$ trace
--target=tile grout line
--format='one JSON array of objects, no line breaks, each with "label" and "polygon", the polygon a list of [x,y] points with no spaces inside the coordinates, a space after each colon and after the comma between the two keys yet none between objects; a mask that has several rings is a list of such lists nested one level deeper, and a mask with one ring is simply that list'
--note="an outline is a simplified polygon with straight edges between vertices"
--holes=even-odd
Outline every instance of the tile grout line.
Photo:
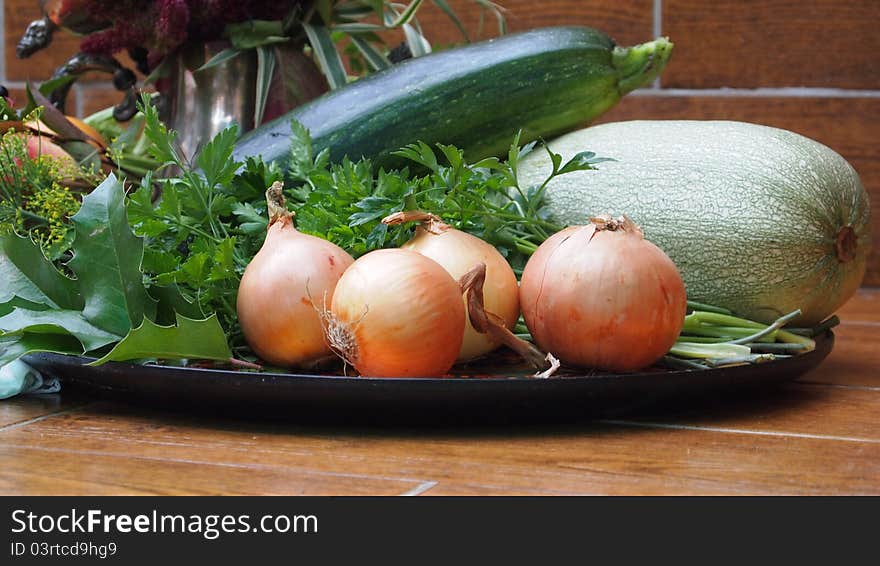
[{"label": "tile grout line", "polygon": [[81,405],[79,405],[66,409],[43,415],[30,419],[9,424],[8,425],[0,426],[0,432],[11,430],[48,419],[54,417],[64,415],[86,407],[92,404],[92,401]]},{"label": "tile grout line", "polygon": [[85,104],[83,98],[81,86],[78,84],[74,84],[72,88],[76,96],[75,105],[75,116],[79,118],[84,118],[83,112]]},{"label": "tile grout line", "polygon": [[621,420],[603,420],[596,421],[605,424],[644,428],[654,428],[676,430],[687,430],[716,432],[747,435],[779,437],[790,437],[807,439],[826,440],[880,444],[880,439],[826,435],[819,435],[804,433],[784,432],[738,429],[719,427],[715,427],[648,422]]},{"label": "tile grout line", "polygon": [[435,481],[425,481],[419,485],[399,495],[402,496],[417,496],[422,494],[429,490],[438,485],[439,482]]},{"label": "tile grout line", "polygon": [[[662,0],[653,0],[653,14],[652,33],[654,40],[662,36]],[[652,83],[651,88],[653,90],[659,90],[662,88],[661,79],[662,73],[656,77]]]},{"label": "tile grout line", "polygon": [[629,93],[629,96],[657,96],[680,97],[696,97],[701,96],[714,97],[747,98],[777,97],[786,98],[880,98],[880,90],[872,89],[855,89],[812,87],[776,87],[742,88],[721,87],[721,88],[692,89],[684,88],[665,88],[661,89],[649,88],[638,89]]},{"label": "tile grout line", "polygon": [[79,86],[81,90],[85,91],[96,90],[107,90],[120,93],[120,95],[124,93],[122,91],[118,91],[113,87],[112,82],[108,81],[92,81],[88,82],[76,82],[77,86]]}]

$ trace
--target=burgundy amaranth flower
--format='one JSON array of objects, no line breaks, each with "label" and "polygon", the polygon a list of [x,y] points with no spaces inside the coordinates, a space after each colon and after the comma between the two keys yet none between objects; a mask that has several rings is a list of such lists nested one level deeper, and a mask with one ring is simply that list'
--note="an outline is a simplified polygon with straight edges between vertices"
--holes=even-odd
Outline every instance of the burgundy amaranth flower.
[{"label": "burgundy amaranth flower", "polygon": [[149,62],[157,62],[189,40],[206,41],[222,39],[226,24],[239,23],[250,19],[271,20],[282,20],[300,0],[283,2],[268,0],[87,0],[79,8],[92,19],[109,22],[105,29],[87,35],[81,42],[81,49],[87,53],[111,55],[117,52],[130,49],[143,48],[147,50]]},{"label": "burgundy amaranth flower", "polygon": [[187,37],[187,29],[190,18],[190,12],[185,0],[161,0],[155,4],[158,6],[158,14],[156,26],[157,38],[157,48],[166,45],[175,47],[183,43]]}]

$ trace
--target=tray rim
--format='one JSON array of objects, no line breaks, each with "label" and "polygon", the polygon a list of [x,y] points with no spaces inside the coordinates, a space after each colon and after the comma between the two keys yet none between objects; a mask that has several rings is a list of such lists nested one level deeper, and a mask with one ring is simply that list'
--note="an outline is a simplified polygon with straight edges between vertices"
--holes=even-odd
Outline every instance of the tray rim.
[{"label": "tray rim", "polygon": [[540,379],[517,375],[427,378],[362,377],[314,374],[244,372],[228,369],[149,365],[115,362],[91,368],[81,364],[88,359],[81,356],[45,355],[32,361],[35,368],[99,399],[109,398],[131,406],[146,405],[150,411],[159,410],[211,419],[278,420],[320,425],[432,426],[495,425],[565,423],[630,416],[653,408],[731,398],[741,392],[767,390],[789,383],[818,366],[834,348],[834,335],[830,331],[818,338],[815,351],[771,362],[698,370],[665,370],[646,373],[570,375]]},{"label": "tray rim", "polygon": [[[352,376],[312,373],[248,371],[154,364],[141,364],[130,362],[107,362],[98,367],[86,365],[98,358],[45,352],[29,354],[23,358],[26,362],[31,361],[37,366],[57,366],[76,367],[81,370],[91,367],[99,374],[104,374],[129,371],[172,373],[181,372],[202,378],[239,378],[264,384],[268,380],[305,380],[350,385],[354,383],[369,384],[397,384],[408,386],[427,386],[441,384],[445,387],[454,382],[464,387],[471,386],[466,384],[504,383],[509,386],[513,383],[544,383],[652,378],[670,375],[680,376],[697,373],[709,376],[721,373],[750,373],[757,364],[747,364],[699,370],[676,369],[622,373],[602,372],[580,375],[564,375],[547,378],[536,378],[529,376],[506,375],[474,377],[460,376],[438,377],[406,377]],[[787,358],[765,362],[757,365],[771,364],[776,367],[801,364],[808,359],[819,356],[823,359],[834,349],[834,331],[829,330],[816,337],[817,346],[815,350]]]}]

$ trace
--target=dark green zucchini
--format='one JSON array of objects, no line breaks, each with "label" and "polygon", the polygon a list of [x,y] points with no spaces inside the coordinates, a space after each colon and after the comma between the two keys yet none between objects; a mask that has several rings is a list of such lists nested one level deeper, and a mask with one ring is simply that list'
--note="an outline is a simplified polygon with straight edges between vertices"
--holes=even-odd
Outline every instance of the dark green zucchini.
[{"label": "dark green zucchini", "polygon": [[294,118],[309,128],[316,151],[329,147],[331,159],[370,157],[385,166],[393,164],[389,152],[416,141],[452,144],[463,149],[468,160],[505,153],[515,133],[522,128],[524,141],[552,136],[584,125],[616,104],[623,95],[651,81],[662,72],[673,46],[665,37],[629,48],[618,47],[605,33],[586,27],[554,27],[528,31],[412,59],[327,94],[246,134],[236,145],[235,159],[258,155],[284,166],[290,152],[290,121]]}]

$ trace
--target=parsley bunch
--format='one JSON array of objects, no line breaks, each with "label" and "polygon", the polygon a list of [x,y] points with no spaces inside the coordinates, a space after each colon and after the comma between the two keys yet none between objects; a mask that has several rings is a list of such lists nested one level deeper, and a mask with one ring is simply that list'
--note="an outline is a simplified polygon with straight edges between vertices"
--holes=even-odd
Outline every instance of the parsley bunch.
[{"label": "parsley bunch", "polygon": [[[235,302],[240,278],[247,264],[260,247],[265,236],[265,204],[262,199],[267,186],[282,177],[279,169],[254,159],[243,164],[230,159],[239,130],[234,126],[219,133],[191,159],[183,153],[176,141],[176,132],[167,129],[159,119],[157,110],[145,99],[140,107],[145,119],[144,133],[151,142],[150,153],[161,165],[158,170],[165,178],[150,173],[144,176],[138,189],[131,194],[127,205],[129,221],[137,234],[146,238],[142,269],[149,283],[161,286],[175,285],[186,299],[198,307],[203,315],[216,313],[233,346],[242,344],[236,318]],[[161,197],[153,203],[156,186]]]},{"label": "parsley bunch", "polygon": [[578,170],[593,169],[595,164],[607,160],[589,152],[581,152],[563,166],[560,156],[549,150],[554,169],[540,186],[521,187],[516,172],[519,160],[535,147],[535,142],[519,147],[519,133],[512,141],[506,162],[491,157],[469,165],[464,159],[462,150],[449,145],[437,144],[437,151],[419,141],[393,153],[413,163],[413,167],[401,170],[376,172],[368,159],[356,162],[346,159],[335,165],[329,164],[327,150],[314,156],[308,133],[300,124],[293,124],[293,145],[288,178],[298,185],[291,192],[296,208],[298,229],[334,242],[356,257],[378,248],[399,246],[409,239],[411,232],[408,227],[389,227],[381,223],[382,218],[395,212],[417,209],[437,214],[446,223],[491,243],[520,271],[528,257],[547,237],[562,228],[549,220],[543,201],[548,182],[558,175]]}]

